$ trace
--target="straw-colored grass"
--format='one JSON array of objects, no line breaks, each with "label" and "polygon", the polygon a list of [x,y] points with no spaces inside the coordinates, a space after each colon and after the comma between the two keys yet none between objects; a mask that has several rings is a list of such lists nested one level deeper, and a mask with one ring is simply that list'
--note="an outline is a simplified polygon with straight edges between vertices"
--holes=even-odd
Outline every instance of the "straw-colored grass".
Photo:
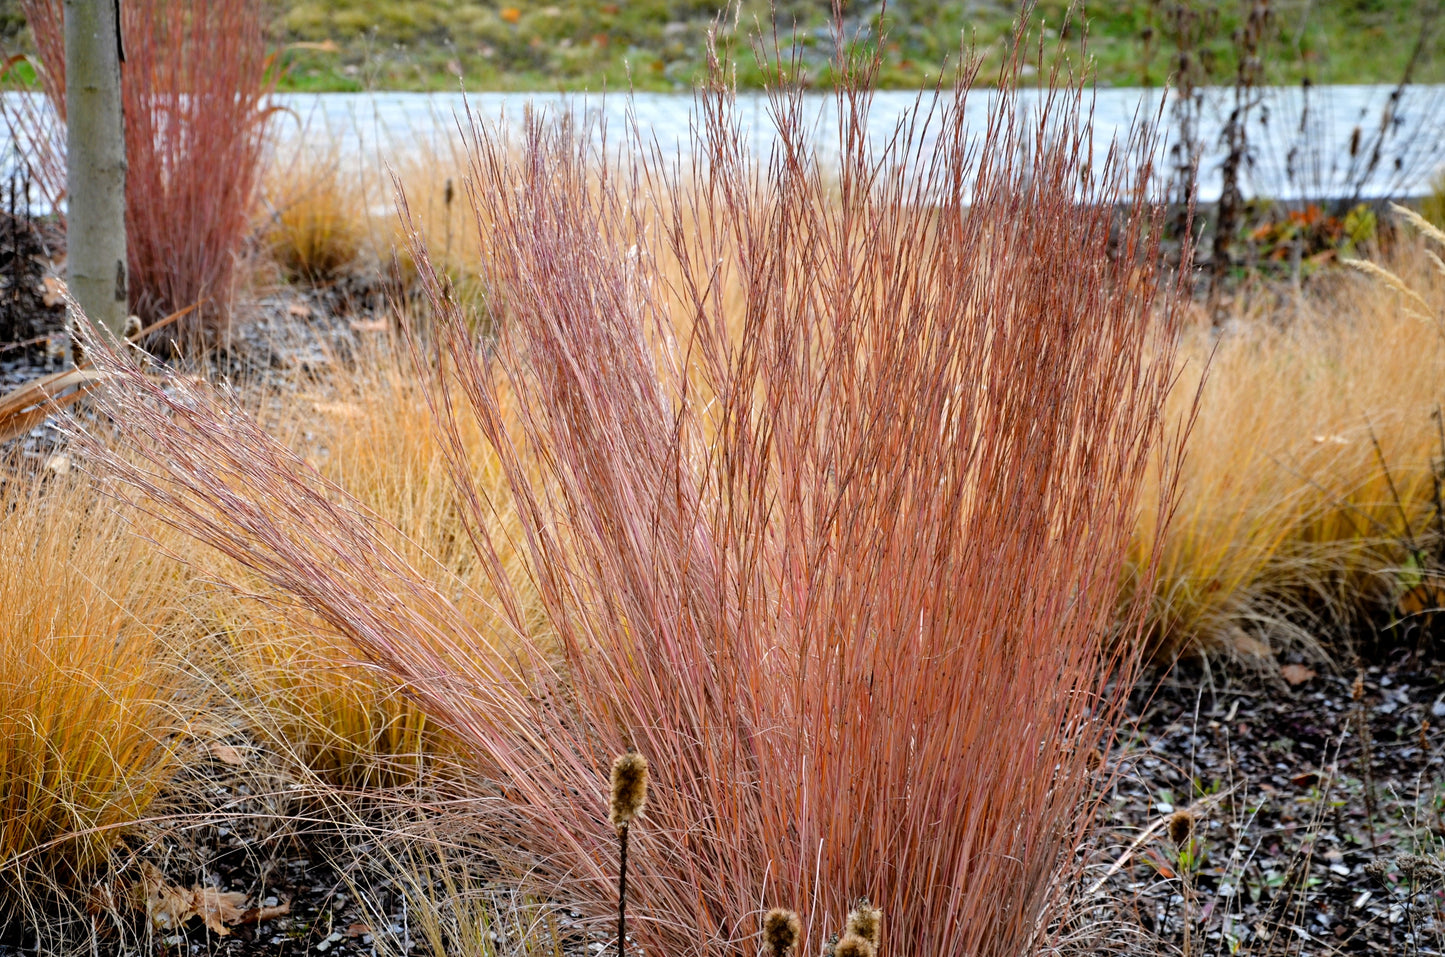
[{"label": "straw-colored grass", "polygon": [[[242,590],[212,589],[198,613],[225,639],[214,665],[219,683],[259,735],[298,769],[336,785],[362,788],[411,782],[457,751],[455,739],[436,724],[393,677],[357,662],[358,651],[345,636],[305,607],[268,604],[265,584],[206,549],[183,548],[187,562],[205,576],[241,583]],[[491,589],[468,542],[451,489],[447,459],[430,422],[422,380],[410,359],[394,357],[383,343],[352,366],[337,369],[321,383],[294,383],[294,391],[269,419],[269,428],[298,454],[290,466],[298,475],[314,473],[386,528],[388,540],[407,564],[431,577],[461,612],[480,620],[488,618]],[[502,481],[493,457],[482,451],[480,436],[473,430],[459,439],[472,450],[482,487],[498,487]],[[526,572],[514,551],[506,560],[508,574],[525,588]],[[546,629],[540,607],[528,614],[537,641]],[[502,511],[493,530],[503,535],[516,524]]]},{"label": "straw-colored grass", "polygon": [[63,883],[91,872],[151,805],[174,772],[180,682],[160,635],[171,615],[178,569],[134,533],[87,478],[76,475],[37,477],[8,473],[0,490],[0,752],[0,895],[23,891],[32,880]]},{"label": "straw-colored grass", "polygon": [[356,265],[367,234],[364,225],[365,196],[356,187],[357,179],[346,174],[339,157],[329,156],[309,162],[273,162],[268,168],[263,191],[267,208],[266,218],[260,227],[268,253],[288,278],[316,282],[331,280]]},{"label": "straw-colored grass", "polygon": [[[399,290],[413,285],[417,275],[403,228],[394,211],[394,191],[398,182],[414,203],[414,224],[436,252],[437,263],[463,291],[472,292],[481,268],[479,235],[469,213],[465,195],[466,163],[455,142],[421,137],[414,141],[383,144],[380,155],[341,155],[332,144],[342,134],[335,129],[305,129],[277,147],[264,178],[264,212],[258,226],[267,253],[287,278],[312,282],[325,282],[350,269],[371,270],[392,280]],[[439,117],[436,121],[445,129],[453,120]]]},{"label": "straw-colored grass", "polygon": [[[1408,286],[1408,294],[1363,272],[1340,270],[1305,291],[1234,323],[1216,342],[1204,323],[1185,339],[1186,367],[1172,397],[1176,414],[1192,400],[1207,362],[1208,371],[1181,481],[1179,512],[1164,539],[1153,614],[1158,650],[1169,655],[1185,648],[1257,656],[1286,648],[1349,657],[1338,636],[1363,615],[1387,613],[1409,582],[1398,571],[1433,533],[1432,463],[1444,455],[1437,412],[1445,398],[1445,282],[1421,245],[1406,241],[1379,262]],[[1151,506],[1145,505],[1137,548],[1145,552],[1154,546]]]}]

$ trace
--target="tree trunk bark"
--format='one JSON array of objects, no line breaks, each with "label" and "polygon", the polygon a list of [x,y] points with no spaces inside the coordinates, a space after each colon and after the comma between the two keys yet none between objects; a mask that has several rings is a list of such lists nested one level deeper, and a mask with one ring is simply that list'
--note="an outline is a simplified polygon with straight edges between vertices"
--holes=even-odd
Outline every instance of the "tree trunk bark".
[{"label": "tree trunk bark", "polygon": [[67,136],[67,217],[68,287],[83,312],[96,326],[118,338],[123,335],[128,313],[125,196],[126,164],[121,82],[120,0],[64,0]]}]

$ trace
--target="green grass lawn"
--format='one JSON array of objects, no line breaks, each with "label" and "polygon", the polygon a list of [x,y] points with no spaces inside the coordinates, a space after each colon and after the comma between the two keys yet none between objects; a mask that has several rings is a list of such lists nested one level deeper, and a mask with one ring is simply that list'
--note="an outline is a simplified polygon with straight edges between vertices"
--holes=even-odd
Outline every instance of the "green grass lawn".
[{"label": "green grass lawn", "polygon": [[[455,89],[460,75],[469,89],[570,89],[631,86],[647,90],[688,89],[704,73],[706,32],[715,24],[736,53],[742,85],[755,85],[760,78],[749,38],[762,26],[771,45],[772,21],[769,4],[752,0],[721,20],[716,0],[308,0],[286,4],[276,23],[287,41],[324,46],[291,48],[287,86],[303,90]],[[1246,10],[1245,0],[1089,0],[1072,22],[1065,24],[1065,1],[1045,0],[1034,11],[1033,24],[1049,42],[1062,37],[1070,62],[1080,63],[1079,41],[1087,31],[1087,52],[1103,85],[1159,84],[1167,79],[1176,58],[1166,35],[1179,7],[1198,19],[1199,57],[1212,77],[1226,81],[1235,71],[1233,35]],[[1274,82],[1295,82],[1306,76],[1320,83],[1397,82],[1421,33],[1422,16],[1437,0],[1276,0],[1267,71]],[[932,85],[969,42],[995,65],[1021,4],[987,0],[901,0],[888,6],[849,3],[849,26],[884,38],[884,87]],[[811,81],[826,84],[832,44],[827,0],[781,0],[776,8],[780,45],[798,55]],[[1445,81],[1436,42],[1429,42],[1414,72],[1416,81]]]},{"label": "green grass lawn", "polygon": [[[771,48],[774,8],[765,0],[743,0],[741,9],[721,7],[719,0],[275,0],[277,38],[287,45],[285,88],[296,90],[457,89],[531,90],[621,88],[687,90],[704,74],[706,37],[713,25],[734,52],[742,87],[757,86],[761,79],[751,41],[761,28]],[[1161,85],[1175,68],[1177,53],[1168,36],[1181,11],[1199,34],[1198,60],[1215,82],[1228,82],[1235,70],[1234,36],[1251,0],[1085,0],[1078,15],[1065,23],[1066,0],[1040,0],[1031,23],[1050,51],[1061,46],[1074,68],[1081,64],[1080,42],[1086,32],[1088,57],[1100,85]],[[1265,71],[1272,82],[1367,83],[1399,81],[1421,34],[1423,18],[1440,0],[1275,0]],[[883,87],[905,88],[934,84],[970,44],[985,55],[984,82],[991,77],[1022,4],[1003,0],[897,0],[886,7],[850,0],[845,10],[850,30],[862,29],[869,44],[883,36]],[[776,0],[779,46],[798,57],[808,81],[826,86],[833,47],[829,0]],[[1423,48],[1412,78],[1425,82],[1445,82],[1445,59],[1437,56],[1445,24],[1439,24]],[[9,48],[25,47],[16,0],[0,0],[0,40]]]}]

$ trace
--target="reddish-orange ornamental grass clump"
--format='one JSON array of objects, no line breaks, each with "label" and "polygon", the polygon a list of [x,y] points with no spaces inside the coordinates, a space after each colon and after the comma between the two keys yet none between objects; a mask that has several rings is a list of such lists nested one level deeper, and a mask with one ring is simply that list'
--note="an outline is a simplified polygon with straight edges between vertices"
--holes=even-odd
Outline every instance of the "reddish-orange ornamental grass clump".
[{"label": "reddish-orange ornamental grass clump", "polygon": [[[477,775],[502,781],[509,809],[489,836],[534,884],[603,921],[616,912],[615,838],[606,797],[611,759],[632,745],[652,763],[645,824],[632,835],[628,932],[649,954],[755,954],[769,901],[798,908],[795,953],[814,954],[835,933],[841,947],[878,948],[844,917],[864,895],[886,912],[888,957],[1017,956],[1038,940],[1087,818],[1091,754],[1113,725],[1107,683],[1140,609],[1116,613],[1126,553],[1173,369],[1174,293],[1155,280],[1152,213],[1122,158],[1094,163],[1085,94],[1062,86],[1021,108],[1013,64],[982,128],[966,123],[962,88],[922,100],[919,116],[890,139],[867,122],[871,74],[846,72],[826,144],[811,139],[813,102],[782,88],[768,94],[779,137],[762,158],[749,152],[732,90],[718,81],[701,91],[690,162],[601,158],[593,130],[534,117],[515,140],[471,123],[469,195],[482,251],[485,322],[461,309],[419,239],[412,249],[435,319],[416,349],[465,533],[496,594],[486,621],[461,615],[445,587],[403,561],[387,528],[219,398],[176,386],[167,391],[112,356],[110,404],[141,457],[111,463],[153,509],[263,575],[281,600],[302,602],[391,674],[472,750]],[[543,636],[501,557],[515,546],[545,610]],[[480,426],[495,468],[468,455],[462,424]]]}]

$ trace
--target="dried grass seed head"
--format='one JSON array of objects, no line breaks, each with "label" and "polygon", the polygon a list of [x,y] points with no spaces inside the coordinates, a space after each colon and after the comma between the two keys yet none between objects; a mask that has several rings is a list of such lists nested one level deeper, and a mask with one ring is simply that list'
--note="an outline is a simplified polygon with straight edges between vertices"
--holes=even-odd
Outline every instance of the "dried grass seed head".
[{"label": "dried grass seed head", "polygon": [[619,829],[628,826],[642,811],[646,802],[649,771],[647,759],[635,751],[630,750],[614,760],[611,771],[611,791],[609,809],[609,817],[612,824]]},{"label": "dried grass seed head", "polygon": [[882,910],[873,906],[866,897],[859,899],[854,909],[849,914],[844,935],[855,935],[864,939],[876,948],[880,941]]},{"label": "dried grass seed head", "polygon": [[834,957],[876,957],[876,948],[872,943],[857,934],[846,933],[838,942],[834,949]]},{"label": "dried grass seed head", "polygon": [[801,922],[795,911],[775,907],[767,913],[764,919],[763,933],[766,953],[773,957],[784,957],[796,947],[801,935]]}]

